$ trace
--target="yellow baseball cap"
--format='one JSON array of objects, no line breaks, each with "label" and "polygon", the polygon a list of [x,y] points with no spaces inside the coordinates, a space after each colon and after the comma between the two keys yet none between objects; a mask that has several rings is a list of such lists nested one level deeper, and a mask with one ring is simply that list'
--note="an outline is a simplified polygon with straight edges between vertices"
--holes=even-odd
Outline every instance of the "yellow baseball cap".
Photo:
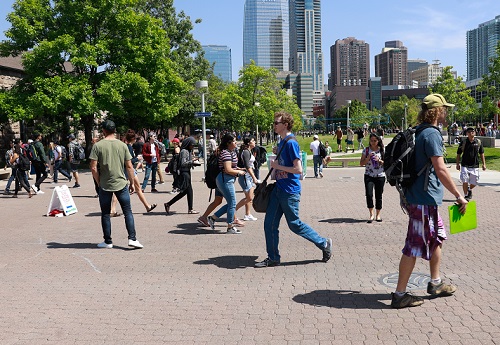
[{"label": "yellow baseball cap", "polygon": [[426,105],[428,110],[429,109],[430,109],[438,107],[443,107],[441,106],[452,108],[456,105],[446,102],[445,98],[440,94],[436,93],[427,96],[423,99],[422,103]]}]

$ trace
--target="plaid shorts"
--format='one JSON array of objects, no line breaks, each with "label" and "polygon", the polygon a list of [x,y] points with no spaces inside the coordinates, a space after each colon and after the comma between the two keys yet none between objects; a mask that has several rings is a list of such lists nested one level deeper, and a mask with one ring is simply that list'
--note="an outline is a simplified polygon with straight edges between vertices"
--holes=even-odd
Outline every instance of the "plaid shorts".
[{"label": "plaid shorts", "polygon": [[410,257],[420,257],[427,260],[430,260],[436,248],[443,243],[443,241],[447,239],[446,233],[442,219],[438,212],[438,206],[409,204],[406,208],[409,216],[409,221],[407,235],[404,247],[402,251],[403,254]]}]

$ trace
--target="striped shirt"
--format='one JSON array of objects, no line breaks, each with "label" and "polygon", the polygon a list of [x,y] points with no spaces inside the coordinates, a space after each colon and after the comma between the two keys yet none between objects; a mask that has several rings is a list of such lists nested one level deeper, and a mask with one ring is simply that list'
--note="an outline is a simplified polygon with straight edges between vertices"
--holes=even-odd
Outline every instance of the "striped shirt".
[{"label": "striped shirt", "polygon": [[229,161],[233,162],[232,163],[231,165],[233,169],[237,168],[238,159],[236,151],[230,151],[226,149],[223,149],[219,155],[219,167],[223,172],[224,170],[224,162]]}]

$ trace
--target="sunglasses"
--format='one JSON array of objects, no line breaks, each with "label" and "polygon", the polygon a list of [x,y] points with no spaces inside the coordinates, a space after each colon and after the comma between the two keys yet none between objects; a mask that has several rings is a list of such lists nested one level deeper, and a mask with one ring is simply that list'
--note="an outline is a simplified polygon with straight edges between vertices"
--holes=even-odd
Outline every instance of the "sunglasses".
[{"label": "sunglasses", "polygon": [[284,122],[280,122],[276,121],[275,120],[274,125],[282,124]]}]

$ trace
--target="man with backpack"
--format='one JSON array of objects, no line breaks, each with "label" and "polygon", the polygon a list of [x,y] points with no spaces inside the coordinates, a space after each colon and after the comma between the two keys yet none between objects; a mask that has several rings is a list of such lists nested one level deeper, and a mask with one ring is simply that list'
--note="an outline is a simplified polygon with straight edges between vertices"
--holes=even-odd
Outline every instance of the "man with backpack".
[{"label": "man with backpack", "polygon": [[460,171],[460,179],[463,184],[462,185],[466,200],[470,200],[472,197],[472,189],[476,186],[479,179],[479,157],[481,157],[482,167],[483,171],[486,170],[484,151],[483,145],[479,139],[475,137],[475,130],[472,126],[466,129],[467,137],[463,139],[461,145],[457,148],[456,169]]},{"label": "man with backpack", "polygon": [[75,183],[73,187],[74,188],[80,188],[79,180],[78,167],[80,163],[80,153],[79,155],[80,146],[76,140],[76,138],[74,134],[70,134],[67,138],[69,140],[68,147],[68,160],[70,164],[72,174],[75,179]]},{"label": "man with backpack", "polygon": [[425,302],[421,297],[414,296],[406,292],[408,282],[415,265],[417,256],[429,261],[430,266],[431,280],[428,284],[427,293],[435,297],[452,295],[456,290],[455,286],[444,283],[440,276],[440,265],[442,254],[442,245],[446,237],[446,232],[441,218],[438,212],[438,206],[442,204],[444,187],[454,195],[462,213],[466,210],[467,201],[460,193],[452,179],[444,162],[442,137],[436,126],[440,122],[445,122],[448,108],[455,106],[447,102],[441,94],[430,94],[423,99],[422,108],[418,116],[419,125],[416,129],[414,153],[413,157],[416,171],[420,171],[430,163],[431,167],[427,172],[417,176],[412,184],[406,187],[404,191],[405,202],[404,206],[409,217],[409,222],[405,244],[399,266],[399,275],[396,290],[392,295],[391,307],[400,308],[419,306]]},{"label": "man with backpack", "polygon": [[320,147],[322,144],[319,140],[319,139],[318,135],[314,135],[313,140],[310,145],[310,149],[313,155],[314,170],[314,174],[315,178],[322,177],[320,178],[324,177],[322,172],[323,168],[322,162],[324,157],[322,156],[320,151]]},{"label": "man with backpack", "polygon": [[48,176],[47,170],[49,166],[47,157],[42,143],[41,144],[42,135],[38,133],[35,138],[34,142],[30,144],[29,150],[30,150],[31,163],[35,171],[36,175],[36,181],[31,187],[36,194],[44,194],[44,192],[40,190],[40,186],[43,182]]}]

